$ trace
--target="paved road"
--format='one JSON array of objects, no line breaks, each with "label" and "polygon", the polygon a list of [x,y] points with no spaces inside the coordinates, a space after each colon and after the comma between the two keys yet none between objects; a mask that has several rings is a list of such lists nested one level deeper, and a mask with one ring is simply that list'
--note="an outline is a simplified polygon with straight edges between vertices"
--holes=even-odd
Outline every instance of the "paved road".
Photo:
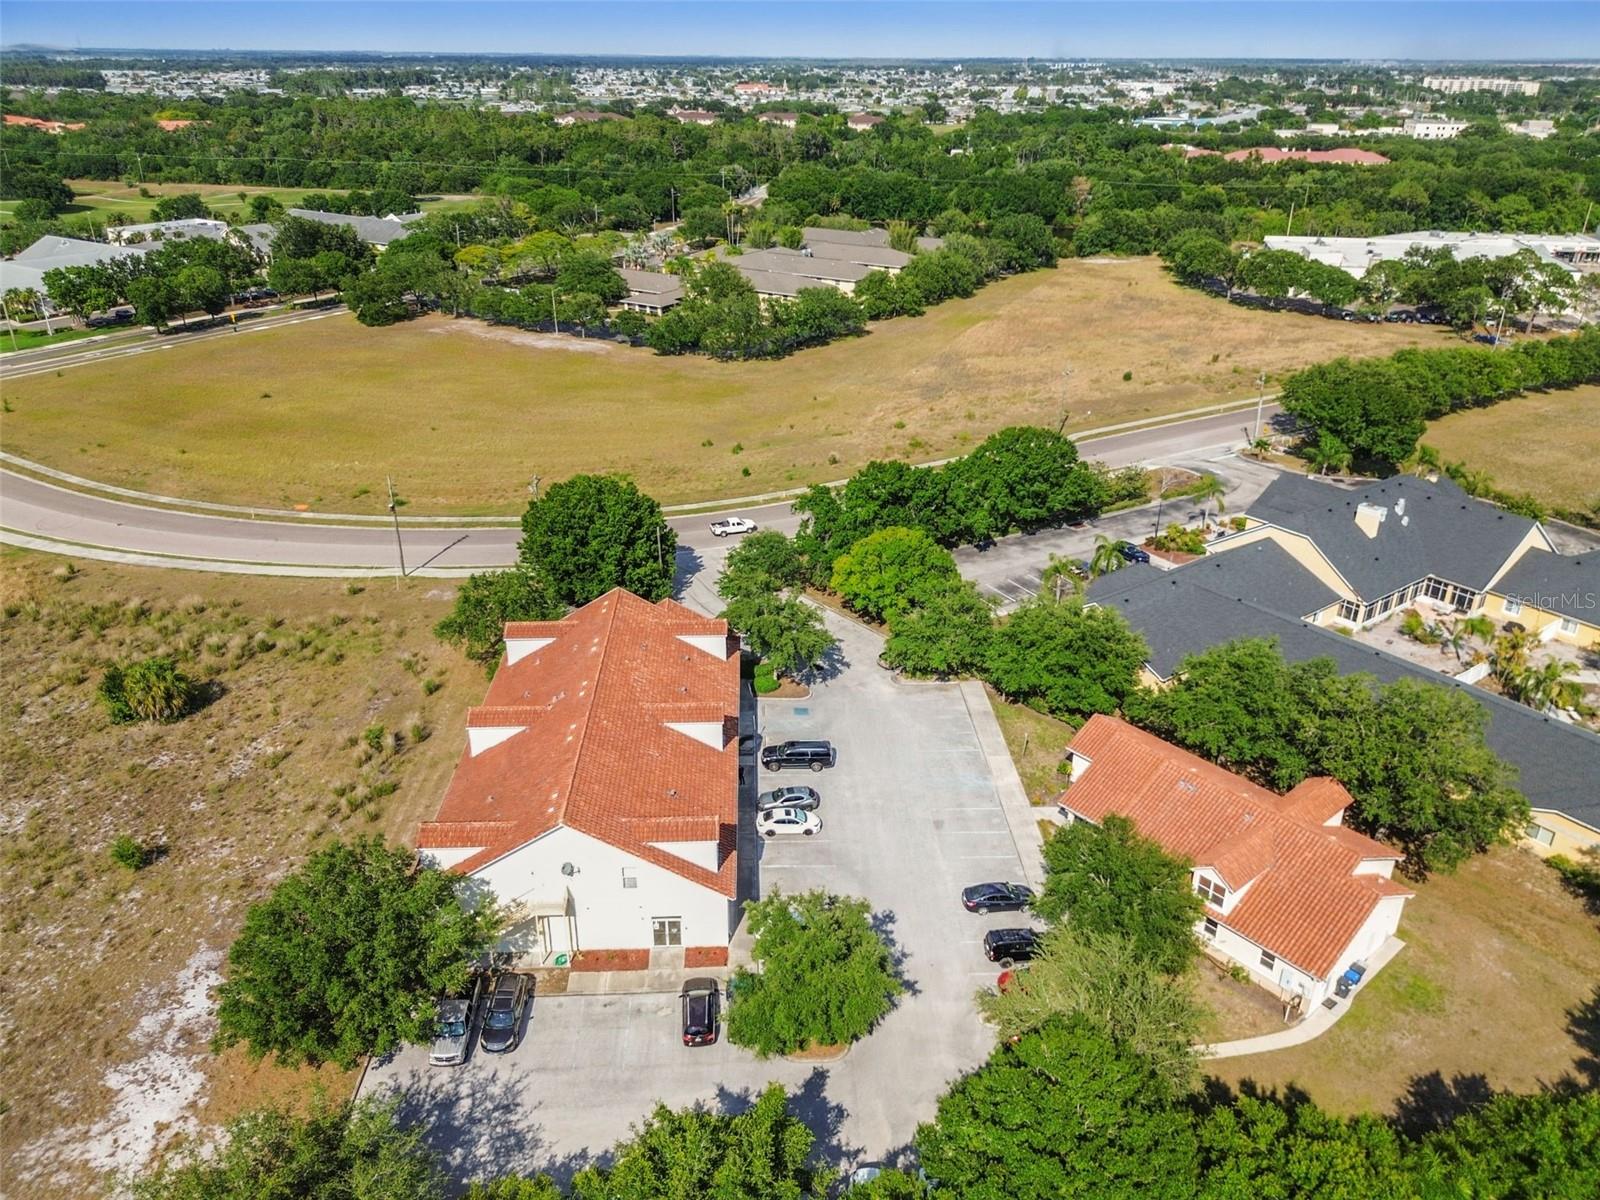
[{"label": "paved road", "polygon": [[[131,503],[71,490],[0,469],[0,540],[46,549],[201,570],[215,563],[263,573],[382,573],[397,569],[395,533],[382,525],[351,525],[199,515]],[[1082,441],[1083,453],[1116,466],[1219,452],[1245,441],[1254,413],[1214,414],[1155,428],[1116,433]],[[447,576],[512,563],[519,532],[513,528],[408,526],[402,535],[407,572]],[[671,518],[687,551],[715,553],[722,544],[706,532],[716,513]],[[787,501],[757,506],[731,506],[726,512],[751,517],[764,527],[793,532],[800,520]]]},{"label": "paved road", "polygon": [[821,1156],[840,1166],[886,1158],[907,1146],[919,1122],[932,1118],[938,1097],[957,1075],[982,1063],[993,1046],[993,1031],[978,1018],[973,996],[997,976],[980,945],[985,929],[1029,923],[1019,914],[970,915],[959,907],[960,888],[975,881],[1024,878],[1023,853],[1037,859],[1038,839],[1019,852],[962,686],[901,684],[875,664],[882,640],[856,623],[828,614],[829,627],[842,641],[837,669],[804,700],[763,700],[758,708],[763,741],[826,736],[839,748],[838,767],[821,774],[759,775],[758,786],[804,781],[822,795],[820,835],[758,843],[750,826],[753,795],[741,798],[741,853],[755,868],[745,893],[800,892],[813,888],[866,897],[899,955],[910,990],[874,1032],[840,1061],[822,1065],[758,1059],[730,1044],[687,1050],[679,1043],[675,995],[567,996],[536,1000],[524,1043],[509,1055],[476,1054],[459,1070],[428,1069],[422,1047],[409,1047],[367,1073],[364,1094],[400,1090],[407,1115],[421,1125],[455,1177],[551,1169],[561,1177],[605,1154],[659,1099],[676,1108],[696,1101],[737,1112],[769,1081],[780,1081],[792,1095],[791,1108],[817,1132]]}]

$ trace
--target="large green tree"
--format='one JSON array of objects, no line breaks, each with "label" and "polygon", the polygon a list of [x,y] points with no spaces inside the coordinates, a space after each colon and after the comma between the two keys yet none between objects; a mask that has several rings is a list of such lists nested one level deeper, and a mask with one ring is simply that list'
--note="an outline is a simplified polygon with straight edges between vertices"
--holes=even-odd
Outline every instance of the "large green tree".
[{"label": "large green tree", "polygon": [[1100,607],[1086,607],[1078,597],[1069,597],[1058,603],[1043,597],[1018,607],[995,631],[988,654],[988,679],[1008,697],[1062,717],[1114,712],[1137,688],[1139,672],[1149,653],[1143,638],[1114,611]]},{"label": "large green tree", "polygon": [[229,951],[227,977],[220,989],[218,1047],[242,1042],[258,1057],[272,1052],[288,1064],[334,1062],[349,1069],[363,1054],[379,1053],[431,1036],[436,996],[466,983],[470,961],[488,948],[498,927],[493,908],[464,903],[460,878],[416,865],[414,853],[371,838],[327,846],[279,883],[268,898],[250,907],[242,930]]},{"label": "large green tree", "polygon": [[770,1084],[749,1108],[735,1115],[699,1107],[675,1110],[659,1104],[631,1138],[615,1147],[609,1165],[588,1167],[574,1178],[572,1192],[575,1200],[671,1200],[703,1197],[710,1200],[821,1200],[833,1178],[829,1170],[812,1164],[815,1137],[805,1123],[788,1112],[786,1096],[780,1084]]},{"label": "large green tree", "polygon": [[924,598],[922,604],[894,618],[883,652],[883,661],[912,675],[943,676],[980,673],[987,663],[994,627],[993,609],[970,581],[957,579]]},{"label": "large green tree", "polygon": [[871,619],[893,621],[909,610],[926,603],[934,596],[960,579],[953,557],[925,531],[900,527],[884,528],[858,541],[834,563],[831,586],[852,609]]},{"label": "large green tree", "polygon": [[228,1123],[219,1144],[201,1143],[171,1156],[131,1182],[134,1200],[353,1200],[444,1200],[449,1190],[435,1155],[422,1144],[422,1127],[403,1127],[397,1120],[398,1099],[331,1104],[318,1099],[303,1116],[279,1109],[252,1110]]},{"label": "large green tree", "polygon": [[1044,843],[1045,887],[1034,902],[1035,911],[1051,922],[1068,921],[1081,935],[1113,935],[1127,940],[1154,969],[1177,976],[1196,956],[1199,949],[1193,928],[1203,914],[1203,904],[1191,887],[1190,865],[1166,853],[1157,843],[1138,834],[1127,818],[1109,814],[1099,826],[1080,820],[1060,828]]},{"label": "large green tree", "polygon": [[837,643],[837,639],[827,630],[822,613],[818,608],[796,597],[775,593],[741,595],[731,601],[721,615],[741,637],[745,647],[770,663],[781,674],[794,677],[820,664]]},{"label": "large green tree", "polygon": [[523,517],[519,559],[538,579],[553,602],[579,606],[621,586],[653,602],[671,596],[675,568],[676,532],[664,521],[659,504],[622,475],[578,475],[550,487],[545,495],[531,502]]},{"label": "large green tree", "polygon": [[920,1127],[915,1138],[921,1164],[940,1192],[972,1200],[1189,1200],[1196,1185],[1196,1147],[1189,1116],[1176,1102],[1167,1081],[1143,1055],[1122,1044],[1096,1019],[1082,1013],[1052,1018],[1039,1028],[1001,1043],[985,1066],[957,1081],[939,1103],[935,1122]]},{"label": "large green tree", "polygon": [[479,573],[468,577],[459,587],[451,612],[436,624],[434,632],[441,640],[459,645],[468,657],[481,663],[492,672],[504,654],[504,625],[508,622],[554,620],[564,613],[562,606],[552,601],[536,575],[521,565],[508,570]]},{"label": "large green tree", "polygon": [[967,536],[979,539],[1058,522],[1069,516],[1097,510],[1103,498],[1099,477],[1080,461],[1073,441],[1051,430],[1030,426],[1014,426],[996,432],[968,454],[943,468],[949,478],[949,504],[968,519]]},{"label": "large green tree", "polygon": [[814,891],[794,896],[776,892],[746,905],[746,921],[755,941],[751,955],[759,968],[755,973],[740,967],[731,988],[739,996],[728,1012],[728,1039],[763,1056],[793,1052],[814,1045],[843,1045],[865,1036],[890,1009],[903,987],[890,947],[874,924],[869,904],[863,900]]},{"label": "large green tree", "polygon": [[1371,1114],[1348,1119],[1328,1114],[1305,1098],[1242,1095],[1231,1103],[1214,1105],[1196,1123],[1202,1163],[1202,1182],[1197,1194],[1203,1200],[1259,1200],[1263,1197],[1304,1197],[1319,1200],[1413,1200],[1418,1194],[1403,1161],[1404,1144],[1392,1126]]}]

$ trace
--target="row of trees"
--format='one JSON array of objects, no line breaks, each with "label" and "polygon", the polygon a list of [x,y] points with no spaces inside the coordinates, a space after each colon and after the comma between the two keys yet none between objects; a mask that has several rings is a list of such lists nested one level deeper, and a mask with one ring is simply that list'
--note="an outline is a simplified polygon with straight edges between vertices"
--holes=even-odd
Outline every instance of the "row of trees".
[{"label": "row of trees", "polygon": [[1176,276],[1192,284],[1219,285],[1230,299],[1238,292],[1276,299],[1302,294],[1339,309],[1353,305],[1366,312],[1382,313],[1398,302],[1434,310],[1458,328],[1468,329],[1490,318],[1530,322],[1545,314],[1565,311],[1591,295],[1562,265],[1543,260],[1530,249],[1499,258],[1475,257],[1457,259],[1448,247],[1414,248],[1402,258],[1374,263],[1359,280],[1347,272],[1288,250],[1237,249],[1210,232],[1186,228],[1162,245],[1159,255]]},{"label": "row of trees", "polygon": [[257,280],[258,264],[252,252],[234,241],[195,237],[168,241],[142,254],[132,254],[95,265],[55,268],[44,273],[43,282],[52,305],[82,319],[125,302],[134,305],[143,320],[162,328],[172,317],[199,311],[215,316],[225,310],[233,295]]},{"label": "row of trees", "polygon": [[697,352],[724,359],[776,358],[797,349],[860,334],[867,320],[861,302],[828,285],[801,288],[793,299],[773,298],[764,303],[749,280],[730,263],[721,261],[691,267],[684,272],[684,299],[649,326],[644,339],[657,353],[667,355]]},{"label": "row of trees", "polygon": [[1337,359],[1290,374],[1279,389],[1282,407],[1309,427],[1311,441],[1329,464],[1354,461],[1394,466],[1413,458],[1427,421],[1464,408],[1492,403],[1527,390],[1566,387],[1600,380],[1600,328],[1589,327],[1575,335],[1522,343],[1510,348],[1405,349],[1385,359]]}]

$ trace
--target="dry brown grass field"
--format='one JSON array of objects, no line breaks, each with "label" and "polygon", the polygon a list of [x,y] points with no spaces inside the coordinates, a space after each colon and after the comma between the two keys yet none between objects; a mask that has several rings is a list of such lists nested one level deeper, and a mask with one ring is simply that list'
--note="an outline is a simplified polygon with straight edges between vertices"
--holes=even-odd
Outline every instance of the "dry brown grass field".
[{"label": "dry brown grass field", "polygon": [[1424,327],[1376,326],[1246,310],[1174,285],[1154,260],[1068,260],[1060,268],[1006,279],[918,318],[885,322],[864,336],[771,362],[725,363],[565,338],[543,338],[440,315],[386,329],[365,329],[348,316],[222,339],[6,383],[5,447],[14,453],[105,482],[188,498],[333,511],[379,512],[385,475],[394,474],[412,513],[515,512],[534,472],[549,482],[580,471],[621,471],[666,503],[744,495],[839,478],[873,456],[928,460],[958,454],[995,429],[1020,422],[1058,423],[1066,368],[1070,432],[1254,395],[1258,370],[1270,377],[1341,354],[1385,354],[1404,345],[1443,342],[1450,335]]},{"label": "dry brown grass field", "polygon": [[[453,595],[452,585],[417,580],[398,590],[386,580],[353,593],[343,581],[242,578],[88,563],[70,574],[58,558],[7,550],[0,559],[6,699],[0,742],[0,830],[0,1011],[4,1011],[0,1088],[6,1104],[0,1174],[16,1197],[104,1195],[103,1171],[129,1166],[174,1134],[208,1127],[268,1100],[296,1103],[318,1083],[337,1096],[354,1080],[331,1068],[318,1073],[253,1064],[240,1051],[211,1056],[207,992],[247,907],[327,839],[372,833],[407,841],[436,804],[461,748],[464,707],[482,697],[483,675],[429,632]],[[208,684],[209,704],[173,725],[111,725],[94,692],[107,663],[160,652],[177,655],[185,672]],[[137,872],[112,864],[107,847],[121,833],[165,847],[164,856]]]},{"label": "dry brown grass field", "polygon": [[1322,1106],[1341,1113],[1367,1111],[1409,1118],[1454,1112],[1490,1090],[1535,1091],[1566,1076],[1595,1082],[1600,1067],[1600,925],[1579,899],[1565,891],[1557,874],[1526,850],[1504,849],[1471,860],[1455,874],[1426,880],[1408,906],[1398,934],[1408,945],[1364,990],[1347,1016],[1319,1039],[1299,1047],[1205,1064],[1206,1072],[1235,1085],[1247,1079],[1275,1089],[1297,1084]]},{"label": "dry brown grass field", "polygon": [[1499,489],[1529,493],[1550,506],[1576,510],[1600,508],[1600,388],[1594,385],[1516,397],[1488,407],[1461,411],[1430,423],[1422,441],[1438,450],[1445,461],[1462,461],[1472,470],[1488,472]]}]

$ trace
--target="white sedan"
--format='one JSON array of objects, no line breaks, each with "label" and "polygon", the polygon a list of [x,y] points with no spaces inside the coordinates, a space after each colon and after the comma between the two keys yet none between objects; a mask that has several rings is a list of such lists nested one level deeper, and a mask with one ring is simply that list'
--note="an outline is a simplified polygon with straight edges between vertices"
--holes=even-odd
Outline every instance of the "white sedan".
[{"label": "white sedan", "polygon": [[709,527],[713,535],[719,537],[751,533],[757,529],[756,523],[746,518],[738,517],[729,517],[712,522]]},{"label": "white sedan", "polygon": [[757,819],[757,830],[763,837],[770,838],[783,834],[799,834],[810,837],[822,829],[822,821],[816,813],[793,808],[779,808],[760,813]]}]

